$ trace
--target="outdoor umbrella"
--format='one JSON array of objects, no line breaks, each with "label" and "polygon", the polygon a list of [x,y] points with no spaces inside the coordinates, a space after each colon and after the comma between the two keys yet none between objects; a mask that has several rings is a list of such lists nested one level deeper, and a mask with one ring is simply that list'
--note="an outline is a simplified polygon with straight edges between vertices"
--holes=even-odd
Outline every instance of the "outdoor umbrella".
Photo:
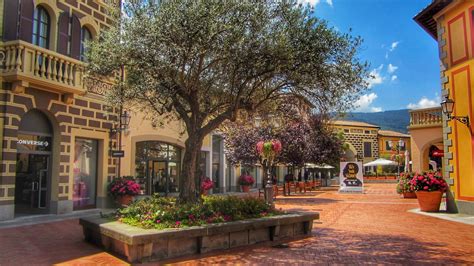
[{"label": "outdoor umbrella", "polygon": [[409,153],[407,149],[405,152],[405,172],[410,172],[410,164]]},{"label": "outdoor umbrella", "polygon": [[399,165],[396,162],[381,158],[380,158],[368,163],[367,163],[363,165],[364,167],[369,166],[382,166],[395,165]]}]

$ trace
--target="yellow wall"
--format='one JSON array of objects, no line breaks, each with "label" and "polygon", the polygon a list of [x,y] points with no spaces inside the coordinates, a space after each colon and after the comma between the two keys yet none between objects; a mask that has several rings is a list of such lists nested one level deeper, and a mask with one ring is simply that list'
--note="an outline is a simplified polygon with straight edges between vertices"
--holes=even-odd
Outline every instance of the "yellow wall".
[{"label": "yellow wall", "polygon": [[[447,68],[444,74],[448,79],[448,83],[443,87],[449,90],[450,98],[455,101],[455,109],[453,115],[462,116],[469,116],[470,120],[473,121],[473,117],[474,99],[472,93],[472,85],[474,66],[472,37],[473,39],[474,33],[472,11],[474,8],[474,1],[456,1],[434,17],[436,18],[446,30],[444,34],[438,37],[446,40],[446,44],[442,49],[447,55],[447,60],[442,60]],[[453,170],[449,177],[454,180],[454,185],[453,189],[456,200],[474,201],[474,139],[473,137],[474,127],[471,122],[470,128],[460,122],[452,120],[448,124],[451,130],[447,140],[453,143],[449,148],[449,152],[453,153],[452,160],[448,163],[453,166]]]},{"label": "yellow wall", "polygon": [[[384,155],[391,155],[395,153],[393,151],[389,149],[388,151],[386,148],[386,141],[391,141],[395,144],[393,145],[398,145],[398,141],[402,138],[405,143],[405,147],[411,154],[411,147],[410,138],[406,137],[398,137],[380,136],[380,134],[378,139],[379,143],[379,155],[380,157]],[[400,152],[403,153],[404,153],[404,151]]]}]

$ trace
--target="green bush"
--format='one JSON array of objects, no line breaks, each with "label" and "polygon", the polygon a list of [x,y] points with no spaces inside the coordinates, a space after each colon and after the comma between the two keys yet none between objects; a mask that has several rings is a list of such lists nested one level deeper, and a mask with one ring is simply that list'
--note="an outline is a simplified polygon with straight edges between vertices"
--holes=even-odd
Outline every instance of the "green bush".
[{"label": "green bush", "polygon": [[233,221],[274,215],[283,213],[274,209],[259,198],[248,197],[241,198],[233,196],[209,196],[203,197],[203,202],[199,204],[178,204],[175,198],[167,197],[160,197],[156,195],[142,200],[136,201],[125,208],[117,210],[117,219],[124,223],[144,228],[155,228],[160,229],[178,227],[183,227]]}]

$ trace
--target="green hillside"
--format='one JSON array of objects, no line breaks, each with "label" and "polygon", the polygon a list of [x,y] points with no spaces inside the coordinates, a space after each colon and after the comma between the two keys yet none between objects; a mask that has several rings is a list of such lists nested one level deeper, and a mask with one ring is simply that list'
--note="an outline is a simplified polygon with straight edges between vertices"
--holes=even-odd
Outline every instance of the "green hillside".
[{"label": "green hillside", "polygon": [[364,122],[380,126],[384,130],[391,130],[404,133],[408,133],[407,126],[408,128],[410,118],[408,109],[403,109],[401,110],[394,110],[388,111],[367,113],[363,112],[359,112],[347,113],[345,117],[342,118],[342,120],[348,120]]}]

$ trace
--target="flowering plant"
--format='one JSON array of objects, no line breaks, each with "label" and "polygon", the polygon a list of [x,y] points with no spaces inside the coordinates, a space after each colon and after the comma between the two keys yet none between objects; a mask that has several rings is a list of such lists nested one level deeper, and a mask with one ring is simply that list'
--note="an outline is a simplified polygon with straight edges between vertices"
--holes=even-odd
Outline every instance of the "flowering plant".
[{"label": "flowering plant", "polygon": [[414,192],[414,191],[411,185],[411,181],[414,175],[414,173],[401,173],[397,186],[397,192],[398,194]]},{"label": "flowering plant", "polygon": [[133,180],[133,177],[123,177],[119,178],[116,178],[109,183],[108,188],[108,192],[114,197],[122,196],[125,195],[129,195],[134,196],[140,193],[140,185]]},{"label": "flowering plant", "polygon": [[214,182],[208,177],[202,177],[201,180],[201,191],[203,191],[211,189],[214,187]]},{"label": "flowering plant", "polygon": [[444,192],[447,188],[447,184],[445,180],[444,180],[439,172],[426,172],[422,174],[415,174],[411,180],[410,182],[410,186],[412,190],[417,191],[440,191]]},{"label": "flowering plant", "polygon": [[275,156],[276,155],[280,153],[282,149],[282,145],[280,141],[278,140],[272,140],[270,141],[265,142],[263,141],[259,141],[256,146],[257,151],[259,155],[266,159],[268,159],[273,160]]},{"label": "flowering plant", "polygon": [[238,181],[239,185],[246,186],[252,186],[255,182],[254,178],[250,175],[246,174],[242,174],[238,179]]}]

